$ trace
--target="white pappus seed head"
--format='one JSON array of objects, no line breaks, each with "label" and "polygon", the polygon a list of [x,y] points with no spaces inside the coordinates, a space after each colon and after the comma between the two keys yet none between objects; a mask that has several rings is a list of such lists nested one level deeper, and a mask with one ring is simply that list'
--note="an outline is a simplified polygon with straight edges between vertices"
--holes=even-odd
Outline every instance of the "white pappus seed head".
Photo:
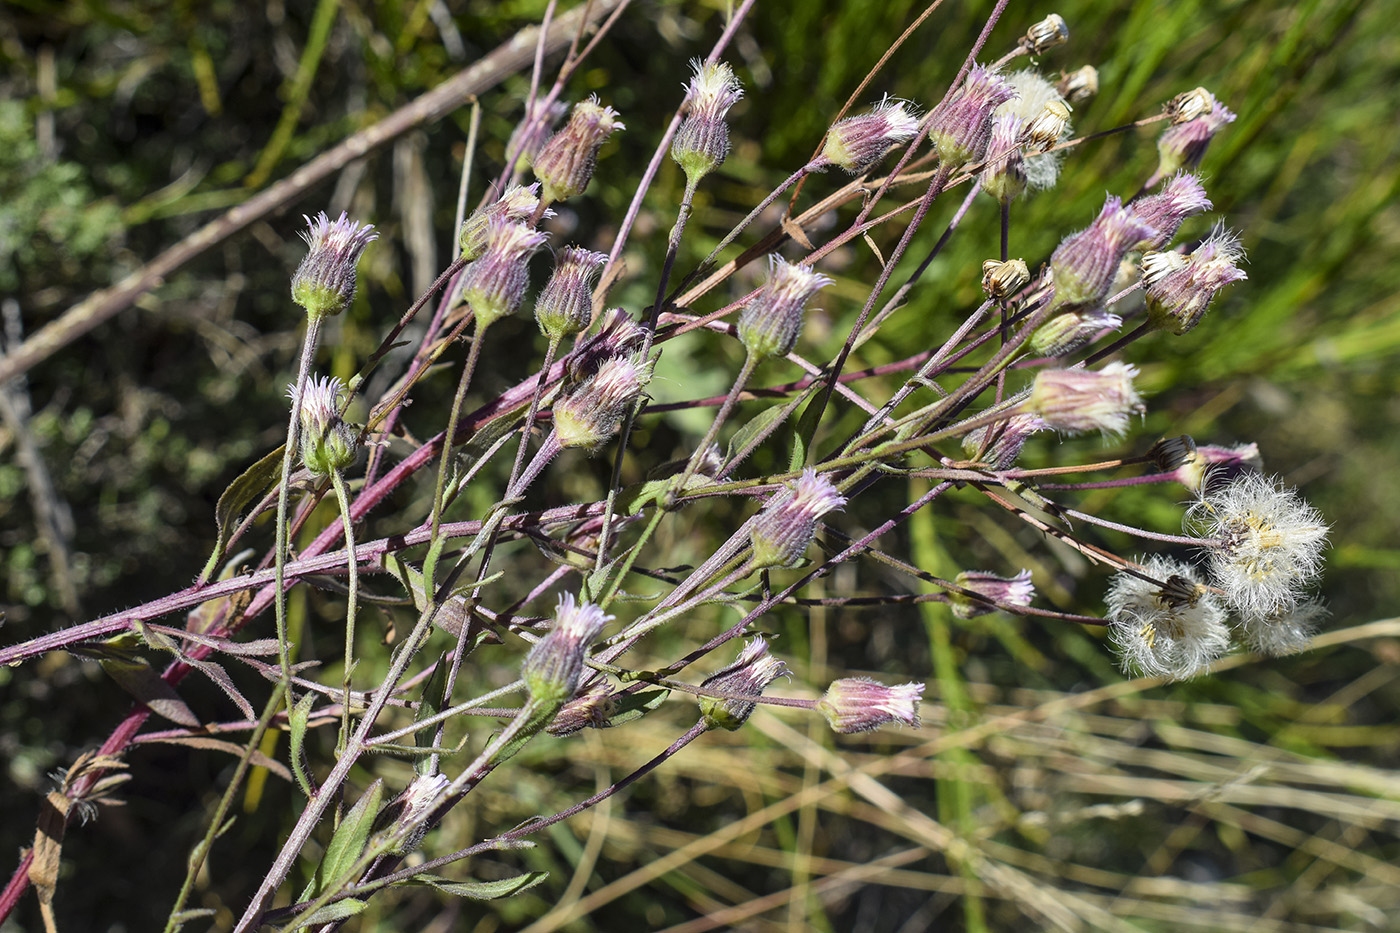
[{"label": "white pappus seed head", "polygon": [[1200,583],[1196,570],[1190,564],[1155,555],[1143,561],[1143,571],[1152,581],[1123,570],[1115,575],[1105,599],[1109,624],[1108,634],[1124,670],[1179,680],[1194,677],[1227,651],[1230,641],[1225,611],[1216,595]]}]

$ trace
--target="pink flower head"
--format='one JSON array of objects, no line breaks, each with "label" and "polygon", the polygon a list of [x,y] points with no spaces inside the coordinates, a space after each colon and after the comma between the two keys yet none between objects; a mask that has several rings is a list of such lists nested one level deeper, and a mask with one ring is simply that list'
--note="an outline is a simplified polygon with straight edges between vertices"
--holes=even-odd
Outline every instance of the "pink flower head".
[{"label": "pink flower head", "polygon": [[[735,663],[725,668],[703,681],[702,689],[739,697],[760,697],[770,684],[779,677],[789,675],[784,663],[769,652],[767,639],[756,637],[747,643]],[[700,704],[702,717],[708,728],[721,728],[731,731],[737,730],[749,717],[755,708],[755,703],[740,699],[720,697],[702,697]]]},{"label": "pink flower head", "polygon": [[692,63],[694,74],[686,89],[690,110],[672,140],[671,156],[684,170],[692,187],[705,175],[722,164],[729,151],[729,133],[725,118],[729,109],[742,97],[743,91],[730,66],[724,63],[703,63],[697,60]]},{"label": "pink flower head", "polygon": [[315,318],[338,314],[348,307],[354,296],[356,285],[356,264],[368,244],[379,237],[372,225],[363,225],[350,221],[344,211],[336,221],[330,221],[323,211],[314,218],[304,217],[309,228],[301,234],[310,249],[292,278],[291,289],[293,300]]},{"label": "pink flower head", "polygon": [[817,522],[824,516],[843,507],[847,501],[826,477],[808,468],[793,485],[776,494],[754,519],[750,527],[754,570],[769,567],[793,567],[799,563],[815,535]]},{"label": "pink flower head", "polygon": [[1220,290],[1228,284],[1248,278],[1236,264],[1243,259],[1243,249],[1236,235],[1217,225],[1211,235],[1186,256],[1173,252],[1147,254],[1143,261],[1143,279],[1149,320],[1156,326],[1179,335],[1188,332],[1197,325]]},{"label": "pink flower head", "polygon": [[1159,193],[1140,198],[1131,205],[1130,209],[1134,215],[1154,229],[1155,235],[1136,244],[1137,249],[1162,249],[1172,241],[1182,224],[1188,218],[1211,209],[1212,205],[1198,176],[1183,171],[1171,176]]},{"label": "pink flower head", "polygon": [[1014,97],[1016,93],[1010,84],[993,70],[979,64],[972,67],[963,85],[934,114],[928,135],[937,152],[942,166],[953,170],[969,162],[981,161],[986,151],[990,137],[993,112],[998,106]]},{"label": "pink flower head", "polygon": [[969,619],[996,611],[998,605],[1028,607],[1034,594],[1030,570],[1022,570],[1013,577],[1007,578],[983,571],[968,571],[960,573],[953,582],[964,592],[950,591],[949,597],[954,615],[963,619]]},{"label": "pink flower head", "polygon": [[826,161],[836,165],[854,175],[863,173],[884,157],[893,147],[908,141],[917,132],[918,121],[905,102],[886,97],[868,113],[845,118],[832,125],[827,134],[822,154]]},{"label": "pink flower head", "polygon": [[594,96],[575,105],[567,125],[551,137],[534,160],[533,171],[542,184],[544,199],[551,203],[564,200],[582,193],[589,182],[595,169],[599,149],[614,132],[625,128],[612,108],[602,106]]},{"label": "pink flower head", "polygon": [[791,264],[775,253],[769,258],[769,278],[742,309],[737,326],[738,334],[749,354],[760,360],[776,356],[784,356],[793,349],[801,329],[806,305],[818,291],[832,282],[829,277],[813,271],[809,264]]},{"label": "pink flower head", "polygon": [[897,724],[915,727],[919,725],[918,705],[925,688],[924,684],[912,683],[895,686],[887,686],[866,678],[848,678],[833,681],[816,708],[827,720],[833,731],[843,734],[871,731],[887,724]]},{"label": "pink flower head", "polygon": [[1095,305],[1106,298],[1124,256],[1139,242],[1156,236],[1157,231],[1130,210],[1124,208],[1119,197],[1109,195],[1097,218],[1089,227],[1064,239],[1053,253],[1050,262],[1055,288],[1055,303],[1057,307]]}]

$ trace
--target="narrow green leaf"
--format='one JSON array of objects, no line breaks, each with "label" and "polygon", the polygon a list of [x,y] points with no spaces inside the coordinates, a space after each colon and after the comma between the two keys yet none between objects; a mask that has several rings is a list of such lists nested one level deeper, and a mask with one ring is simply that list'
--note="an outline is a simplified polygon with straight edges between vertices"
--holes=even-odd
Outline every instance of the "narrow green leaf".
[{"label": "narrow green leaf", "polygon": [[290,762],[298,784],[309,799],[315,793],[309,777],[304,768],[304,739],[308,727],[309,717],[316,700],[316,694],[307,692],[288,715],[289,727]]},{"label": "narrow green leaf", "polygon": [[345,815],[336,830],[317,869],[313,897],[318,896],[326,890],[326,885],[336,883],[350,870],[365,848],[381,803],[383,792],[383,780],[376,780]]},{"label": "narrow green leaf", "polygon": [[368,902],[354,898],[346,898],[320,908],[308,916],[298,921],[297,927],[307,927],[344,919],[357,915],[365,909]]},{"label": "narrow green leaf", "polygon": [[609,720],[609,725],[618,726],[636,720],[660,707],[669,696],[670,690],[658,689],[645,691],[624,695],[618,699],[616,710]]},{"label": "narrow green leaf", "polygon": [[208,581],[221,560],[229,537],[244,511],[268,492],[280,477],[284,448],[283,444],[253,464],[231,483],[220,496],[216,505],[215,519],[218,531],[214,550],[199,577],[200,584]]},{"label": "narrow green leaf", "polygon": [[492,882],[475,881],[469,882],[457,882],[434,875],[422,875],[409,879],[408,883],[426,885],[451,894],[476,900],[489,900],[512,896],[520,893],[540,883],[548,877],[548,872],[529,872],[510,878]]},{"label": "narrow green leaf", "polygon": [[743,425],[731,438],[728,444],[724,463],[730,463],[746,446],[757,438],[774,429],[786,415],[786,406],[773,405]]}]

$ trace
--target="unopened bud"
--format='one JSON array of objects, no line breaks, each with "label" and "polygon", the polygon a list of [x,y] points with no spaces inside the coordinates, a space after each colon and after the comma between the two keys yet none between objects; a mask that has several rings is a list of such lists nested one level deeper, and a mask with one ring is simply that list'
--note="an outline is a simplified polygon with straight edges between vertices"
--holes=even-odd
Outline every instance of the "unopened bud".
[{"label": "unopened bud", "polygon": [[625,128],[612,108],[600,105],[595,96],[575,105],[567,125],[551,137],[535,159],[532,169],[542,184],[544,200],[553,203],[581,194],[587,186],[595,170],[598,151],[612,133]]},{"label": "unopened bud", "polygon": [[[701,685],[703,689],[739,697],[761,697],[765,689],[780,676],[788,676],[788,671],[784,663],[769,653],[767,640],[758,636],[747,644],[735,662],[704,681]],[[756,704],[741,699],[702,697],[699,704],[702,718],[708,728],[721,728],[731,731],[737,730],[754,711]]]},{"label": "unopened bud", "polygon": [[302,401],[298,404],[295,385],[288,385],[287,393],[297,411],[301,426],[300,450],[303,463],[314,475],[325,476],[352,465],[357,455],[357,432],[341,420],[340,404],[344,386],[338,378],[332,377],[311,378],[305,387]]},{"label": "unopened bud", "polygon": [[925,688],[923,684],[911,683],[890,687],[866,678],[846,678],[832,682],[816,708],[827,720],[832,729],[840,735],[871,731],[887,724],[897,724],[915,727],[919,725],[918,705]]},{"label": "unopened bud", "polygon": [[1061,16],[1053,13],[1031,27],[1020,43],[1032,54],[1040,54],[1049,49],[1067,43],[1069,36],[1067,25]]},{"label": "unopened bud", "polygon": [[585,728],[599,729],[608,727],[617,707],[612,688],[605,684],[599,684],[566,702],[546,729],[548,733],[557,736],[571,735]]},{"label": "unopened bud", "polygon": [[801,329],[806,303],[822,288],[831,283],[830,277],[812,271],[809,265],[789,263],[779,255],[771,254],[769,262],[769,278],[742,310],[737,325],[738,336],[750,355],[759,361],[775,356],[784,356],[793,349]]},{"label": "unopened bud", "polygon": [[911,139],[917,131],[918,122],[913,113],[906,109],[907,103],[885,97],[870,113],[845,118],[832,125],[827,134],[822,154],[827,161],[840,167],[853,175],[865,172],[886,155],[890,149]]},{"label": "unopened bud", "polygon": [[1029,346],[1036,355],[1048,357],[1063,357],[1078,351],[1101,335],[1118,330],[1122,323],[1122,318],[1101,307],[1075,307],[1056,314],[1040,325],[1030,339]]},{"label": "unopened bud", "polygon": [[988,260],[982,264],[982,289],[989,299],[997,301],[1012,297],[1029,283],[1030,277],[1027,265],[1023,259],[1011,259],[1006,261]]},{"label": "unopened bud", "polygon": [[1016,92],[1009,83],[993,70],[979,64],[972,67],[962,87],[935,113],[930,128],[929,137],[938,154],[942,168],[952,170],[970,162],[980,161],[986,152],[990,136],[993,111],[1003,103],[1013,98]]},{"label": "unopened bud", "polygon": [[363,225],[350,221],[344,211],[334,223],[322,211],[314,219],[304,216],[309,228],[301,234],[310,249],[292,278],[291,291],[293,300],[314,318],[336,315],[345,310],[353,299],[356,287],[356,265],[367,245],[378,237],[372,225]]},{"label": "unopened bud", "polygon": [[585,654],[607,622],[613,618],[597,606],[588,603],[578,604],[571,593],[560,596],[552,629],[530,649],[522,668],[522,677],[532,700],[558,708],[574,696],[583,669]]},{"label": "unopened bud", "polygon": [[1035,433],[1046,429],[1045,423],[1036,415],[1028,413],[1014,414],[1006,420],[971,431],[963,438],[962,447],[969,458],[982,462],[996,470],[1005,470],[1013,466],[1028,439]]},{"label": "unopened bud", "polygon": [[[532,222],[539,207],[538,189],[540,184],[536,183],[529,186],[513,185],[497,200],[476,211],[465,220],[459,232],[459,245],[463,260],[474,261],[484,253],[490,242],[490,218],[497,217],[523,223]],[[540,219],[546,219],[554,216],[554,211],[546,209],[540,215]]]},{"label": "unopened bud", "polygon": [[743,92],[729,65],[722,63],[703,63],[697,60],[692,63],[694,74],[686,90],[691,109],[672,139],[671,154],[686,174],[688,185],[693,188],[701,178],[722,164],[729,152],[729,133],[725,118],[729,109],[742,97]]},{"label": "unopened bud", "polygon": [[651,378],[653,363],[638,356],[615,356],[603,362],[596,371],[569,394],[558,400],[553,408],[554,429],[561,447],[596,449],[618,432],[624,417],[636,401]]},{"label": "unopened bud", "polygon": [[1085,65],[1075,71],[1063,75],[1056,85],[1057,89],[1066,100],[1073,104],[1085,102],[1097,95],[1099,88],[1099,78],[1097,69],[1090,65]]},{"label": "unopened bud", "polygon": [[531,256],[547,239],[546,235],[500,214],[488,218],[487,234],[488,244],[481,256],[467,267],[462,279],[462,296],[475,314],[478,329],[484,328],[500,318],[515,313],[523,302],[529,282],[528,263]]},{"label": "unopened bud", "polygon": [[1236,264],[1243,259],[1243,251],[1238,237],[1218,226],[1211,235],[1186,256],[1174,252],[1146,254],[1143,260],[1143,280],[1149,321],[1155,326],[1180,336],[1196,326],[1217,294],[1225,285],[1248,278]]},{"label": "unopened bud", "polygon": [[537,301],[535,311],[540,328],[549,337],[556,340],[584,331],[592,321],[592,292],[608,255],[575,247],[567,247],[559,254],[553,274]]},{"label": "unopened bud", "polygon": [[847,501],[824,476],[808,468],[794,484],[775,495],[754,519],[750,527],[750,535],[753,551],[752,568],[793,567],[799,564],[815,535],[817,522],[828,513],[841,509]]},{"label": "unopened bud", "polygon": [[1168,175],[1183,169],[1194,169],[1200,163],[1211,140],[1222,129],[1236,119],[1236,115],[1201,87],[1176,98],[1168,105],[1167,112],[1171,115],[1172,123],[1158,139],[1159,162],[1158,175]]},{"label": "unopened bud", "polygon": [[986,571],[965,571],[957,576],[953,582],[964,592],[949,590],[950,605],[955,616],[962,619],[969,619],[996,611],[998,606],[1027,607],[1035,594],[1029,570],[1023,570],[1008,579]]},{"label": "unopened bud", "polygon": [[1197,175],[1180,172],[1171,177],[1163,186],[1159,193],[1142,197],[1132,203],[1130,209],[1136,216],[1154,229],[1155,235],[1136,244],[1137,249],[1162,249],[1169,244],[1187,218],[1211,209],[1212,205]]},{"label": "unopened bud", "polygon": [[1049,428],[1068,435],[1075,435],[1098,431],[1107,437],[1120,435],[1126,430],[1130,417],[1143,411],[1142,400],[1132,384],[1138,370],[1130,364],[1116,362],[1108,364],[1098,371],[1083,369],[1043,370],[1037,374],[1030,394],[1023,404],[1024,410],[1039,415]]},{"label": "unopened bud", "polygon": [[1050,265],[1055,286],[1055,307],[1092,305],[1100,303],[1107,295],[1117,273],[1121,260],[1134,245],[1157,234],[1155,230],[1123,206],[1119,198],[1110,194],[1097,218],[1089,227],[1064,239],[1052,254]]}]

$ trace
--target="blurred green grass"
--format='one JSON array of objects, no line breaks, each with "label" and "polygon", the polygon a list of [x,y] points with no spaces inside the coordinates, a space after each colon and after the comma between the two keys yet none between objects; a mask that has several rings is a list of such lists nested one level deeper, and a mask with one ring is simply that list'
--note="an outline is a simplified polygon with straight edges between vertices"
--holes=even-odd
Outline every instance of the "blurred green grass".
[{"label": "blurred green grass", "polygon": [[[932,682],[931,733],[881,734],[867,743],[836,743],[803,719],[763,714],[752,728],[682,758],[605,810],[558,829],[521,863],[554,871],[549,887],[484,915],[458,906],[480,929],[518,928],[543,916],[577,870],[588,869],[592,915],[567,929],[685,928],[697,915],[745,929],[1003,929],[1062,900],[1103,928],[1386,929],[1394,907],[1397,632],[1385,627],[1303,655],[1173,687],[1123,685],[1094,634],[995,619],[958,623],[926,608],[775,617],[800,686],[851,669]],[[1075,3],[1055,8],[1070,23],[1071,44],[1044,57],[1048,72],[1096,64],[1102,93],[1074,114],[1081,133],[1151,115],[1174,94],[1204,84],[1239,114],[1203,163],[1216,214],[1244,236],[1250,275],[1186,338],[1150,337],[1128,354],[1143,367],[1150,412],[1132,444],[1183,432],[1209,443],[1259,442],[1267,469],[1298,485],[1335,525],[1325,589],[1338,630],[1392,615],[1400,591],[1397,474],[1400,125],[1394,115],[1400,65],[1396,2]],[[309,4],[176,3],[16,3],[0,45],[6,103],[0,114],[0,297],[14,298],[27,333],[246,196],[249,175],[283,176],[334,142],[429,88],[542,13],[542,2],[447,4],[454,28],[441,26],[430,3],[321,4],[326,47],[301,83],[296,80],[319,15]],[[313,191],[304,202],[194,261],[153,295],[29,374],[30,429],[73,516],[73,578],[85,618],[186,585],[211,542],[213,499],[248,462],[277,444],[298,322],[283,297],[297,249],[295,217],[354,191],[354,209],[386,233],[365,264],[365,293],[334,334],[339,364],[352,369],[383,325],[447,259],[465,110]],[[916,3],[759,4],[730,57],[749,89],[734,115],[735,154],[701,196],[691,262],[818,143],[834,109],[920,8]],[[72,835],[60,917],[149,927],[163,919],[171,894],[131,892],[122,866],[138,854],[151,871],[177,877],[207,794],[227,775],[227,762],[168,751],[136,752],[131,805]],[[576,217],[578,231],[596,231],[618,215],[696,56],[718,32],[724,3],[661,3],[633,12],[569,89],[574,98],[597,90],[628,122]],[[87,667],[52,659],[1,675],[0,730],[11,787],[0,806],[8,852],[28,842],[44,774],[104,737],[122,694]],[[512,823],[642,761],[684,726],[675,714],[593,740],[550,743],[529,753],[532,769],[509,794],[488,789],[439,832],[443,841]],[[1068,155],[1060,187],[1015,207],[1012,249],[1034,265],[1093,216],[1106,191],[1128,196],[1155,165],[1155,128],[1095,140]],[[976,300],[980,262],[995,250],[995,215],[979,205],[910,302],[861,353],[863,366],[887,362],[939,338]],[[8,431],[0,441],[0,529],[8,642],[56,628],[66,617]],[[1033,544],[962,499],[907,534],[923,569],[1028,566]],[[864,95],[889,92],[930,107],[953,76],[990,3],[941,9]],[[265,863],[288,795],[269,787],[268,803],[225,839],[208,903],[226,909]],[[645,306],[681,181],[669,164],[654,189],[617,303]],[[722,390],[737,361],[728,345],[700,340],[670,349],[657,400]],[[498,160],[527,86],[518,75],[483,100],[483,161]],[[1111,507],[1169,530],[1180,509],[1159,490],[1115,493]],[[362,929],[426,926],[438,902],[409,895],[365,918]],[[1104,580],[1048,569],[1055,605],[1096,609]],[[804,336],[814,359],[837,346],[856,309],[843,297]],[[863,246],[844,256],[835,291],[847,297],[871,277]],[[1047,9],[1012,9],[987,46],[995,55]],[[699,431],[678,415],[641,440],[679,447]],[[938,826],[974,841],[977,854],[944,862]],[[813,791],[844,768],[872,769],[880,781]],[[606,464],[578,462],[572,497],[605,480]],[[1095,456],[1097,441],[1041,450],[1058,463]],[[853,574],[827,581],[833,593],[889,583]],[[532,323],[501,323],[507,340],[535,340]],[[517,378],[526,363],[507,359],[485,379]],[[687,622],[688,631],[714,630],[719,610]],[[858,869],[881,856],[895,860],[873,879]],[[412,179],[427,180],[431,198],[406,197]],[[1008,884],[1028,901],[1018,908],[996,894]],[[415,428],[433,423],[426,405],[409,412]],[[533,929],[564,928],[568,908]],[[332,600],[312,594],[311,619]]]}]

